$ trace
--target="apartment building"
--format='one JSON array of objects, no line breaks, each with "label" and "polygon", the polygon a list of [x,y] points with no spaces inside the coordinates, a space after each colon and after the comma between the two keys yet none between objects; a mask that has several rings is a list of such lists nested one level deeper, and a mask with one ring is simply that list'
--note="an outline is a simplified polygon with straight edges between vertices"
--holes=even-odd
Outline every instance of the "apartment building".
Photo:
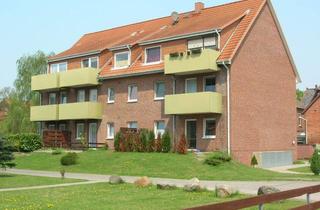
[{"label": "apartment building", "polygon": [[202,2],[195,3],[194,10],[180,14],[173,12],[170,16],[86,34],[79,39],[71,48],[54,56],[49,59],[47,74],[32,77],[32,90],[41,92],[41,105],[31,107],[31,120],[41,122],[43,130],[63,130],[70,133],[64,137],[69,146],[76,147],[82,135],[89,139],[90,146],[95,147],[106,143],[112,148],[115,133],[122,127],[153,129],[156,134],[169,130],[174,143],[178,141],[182,134],[186,135],[189,148],[204,151],[222,150],[230,153],[236,160],[249,164],[251,157],[255,154],[262,167],[287,164],[296,158],[296,112],[295,89],[299,76],[270,1],[266,0],[245,0],[206,8]]}]

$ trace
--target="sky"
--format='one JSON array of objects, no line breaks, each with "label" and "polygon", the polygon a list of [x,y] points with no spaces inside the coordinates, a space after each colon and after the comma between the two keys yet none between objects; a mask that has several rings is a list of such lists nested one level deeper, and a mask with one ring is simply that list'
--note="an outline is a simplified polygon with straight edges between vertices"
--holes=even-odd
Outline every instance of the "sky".
[{"label": "sky", "polygon": [[[0,60],[1,64],[0,71],[0,88],[8,86],[12,86],[16,76],[16,62],[21,56],[25,55],[32,54],[39,50],[43,51],[47,53],[53,52],[58,53],[72,46],[83,34],[164,16],[170,15],[172,11],[183,12],[193,10],[194,6],[195,0],[162,0],[155,1],[145,0],[134,0],[128,1],[120,0],[116,1],[112,0],[58,0],[50,1],[28,0],[11,0],[9,1],[2,1],[0,9]],[[283,30],[290,49],[301,77],[303,83],[298,84],[298,88],[314,87],[315,84],[320,84],[320,68],[318,64],[320,44],[320,29],[319,25],[320,17],[320,0],[272,0],[272,2]],[[202,0],[206,7],[231,2],[234,0]]]}]

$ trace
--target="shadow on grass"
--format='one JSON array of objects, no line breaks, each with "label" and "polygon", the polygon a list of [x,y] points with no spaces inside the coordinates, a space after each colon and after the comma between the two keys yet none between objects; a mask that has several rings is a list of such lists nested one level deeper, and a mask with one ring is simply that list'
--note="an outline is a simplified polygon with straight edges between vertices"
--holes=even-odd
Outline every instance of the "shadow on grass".
[{"label": "shadow on grass", "polygon": [[17,175],[10,174],[6,174],[0,173],[0,178],[5,178],[14,177]]}]

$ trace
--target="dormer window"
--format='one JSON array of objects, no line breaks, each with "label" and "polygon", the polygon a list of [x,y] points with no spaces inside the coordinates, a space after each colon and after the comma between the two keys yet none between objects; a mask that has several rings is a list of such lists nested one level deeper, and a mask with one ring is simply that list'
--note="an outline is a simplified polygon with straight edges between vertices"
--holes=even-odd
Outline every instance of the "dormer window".
[{"label": "dormer window", "polygon": [[128,67],[130,64],[130,55],[129,51],[125,51],[127,52],[123,52],[115,53],[114,60],[114,69],[119,69]]},{"label": "dormer window", "polygon": [[216,38],[214,37],[205,37],[205,38],[189,40],[188,43],[188,49],[190,50],[199,49],[210,48],[212,49],[216,47]]},{"label": "dormer window", "polygon": [[154,47],[146,48],[145,51],[145,63],[148,64],[157,63],[161,62],[161,50],[160,46],[156,46],[158,47]]},{"label": "dormer window", "polygon": [[64,63],[55,63],[50,65],[50,73],[52,73],[63,72],[67,70],[67,62],[62,62]]},{"label": "dormer window", "polygon": [[90,57],[92,58],[87,58],[82,60],[82,68],[98,68],[98,57]]}]

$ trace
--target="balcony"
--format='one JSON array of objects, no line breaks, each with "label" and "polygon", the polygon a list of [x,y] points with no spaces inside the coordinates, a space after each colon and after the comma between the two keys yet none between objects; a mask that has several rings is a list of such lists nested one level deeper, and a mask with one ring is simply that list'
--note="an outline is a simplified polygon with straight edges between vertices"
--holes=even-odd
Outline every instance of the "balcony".
[{"label": "balcony", "polygon": [[91,68],[83,68],[79,69],[73,69],[66,72],[61,72],[60,75],[60,87],[74,87],[85,86],[98,85],[98,81],[97,79],[99,71],[99,69]]},{"label": "balcony", "polygon": [[47,105],[43,106],[32,106],[30,112],[30,120],[33,121],[53,121],[58,120],[58,116],[59,110],[58,105]]},{"label": "balcony", "polygon": [[50,74],[37,75],[32,77],[31,85],[31,89],[34,91],[50,90],[67,87],[76,87],[87,86],[98,85],[98,79],[97,81],[98,74],[100,70],[99,69],[91,68],[81,68],[79,69],[74,69],[63,72],[58,73]]},{"label": "balcony", "polygon": [[59,74],[57,73],[55,74],[44,74],[33,76],[31,80],[31,90],[34,91],[48,90],[55,89],[59,88]]},{"label": "balcony", "polygon": [[102,119],[102,110],[103,112],[102,104],[97,102],[83,102],[79,103],[75,103],[61,104],[59,106],[59,120],[68,120],[87,119]]},{"label": "balcony", "polygon": [[169,95],[165,96],[165,114],[192,114],[215,113],[222,113],[222,96],[220,93],[214,92],[199,92],[195,93],[187,93],[183,94]]},{"label": "balcony", "polygon": [[181,56],[178,52],[175,56],[174,54],[165,56],[165,74],[185,75],[189,74],[202,73],[208,73],[218,71],[219,69],[217,65],[216,61],[220,54],[221,53],[217,51],[212,49],[203,49],[202,51],[186,53],[184,53]]}]

